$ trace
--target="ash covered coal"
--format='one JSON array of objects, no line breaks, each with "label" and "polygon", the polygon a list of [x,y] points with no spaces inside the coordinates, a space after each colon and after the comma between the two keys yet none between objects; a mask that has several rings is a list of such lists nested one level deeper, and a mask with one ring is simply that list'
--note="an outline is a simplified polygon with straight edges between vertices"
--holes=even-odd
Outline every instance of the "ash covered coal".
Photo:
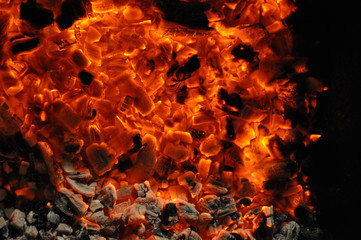
[{"label": "ash covered coal", "polygon": [[292,41],[286,19],[296,10],[293,1],[133,1],[64,0],[60,1],[30,1],[19,4],[1,5],[0,20],[1,51],[0,72],[0,233],[3,238],[14,239],[181,239],[267,239],[318,238],[323,232],[316,227],[306,177],[301,173],[302,157],[301,152],[321,136],[309,133],[310,124],[299,124],[298,115],[309,120],[315,108],[317,93],[326,90],[318,81],[303,74],[307,70],[303,63],[292,58]]}]

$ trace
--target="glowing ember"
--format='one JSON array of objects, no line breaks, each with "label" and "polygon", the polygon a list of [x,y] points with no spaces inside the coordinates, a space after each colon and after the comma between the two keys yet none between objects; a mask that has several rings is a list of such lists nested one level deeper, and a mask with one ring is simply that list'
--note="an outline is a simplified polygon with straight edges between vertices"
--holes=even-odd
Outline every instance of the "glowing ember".
[{"label": "glowing ember", "polygon": [[[20,132],[30,147],[38,149],[45,163],[22,161],[23,171],[31,167],[40,173],[48,172],[51,183],[57,190],[53,206],[62,214],[73,217],[81,225],[91,231],[103,230],[107,235],[123,239],[253,239],[265,234],[285,236],[297,232],[295,209],[301,206],[311,211],[308,200],[310,193],[301,172],[301,165],[295,154],[298,149],[318,140],[322,136],[308,133],[307,120],[316,107],[316,93],[326,90],[316,79],[301,77],[307,70],[305,63],[292,57],[292,35],[285,21],[297,9],[291,0],[213,1],[167,1],[66,0],[62,1],[35,1],[1,3],[0,16],[1,66],[0,130],[2,136],[12,136]],[[12,187],[9,191],[32,200],[40,197],[36,185],[29,183],[16,189]],[[282,228],[274,219],[275,212],[286,214],[290,222]],[[0,155],[6,158],[15,158],[9,153]],[[64,231],[69,234],[73,231],[66,226]],[[303,84],[303,92],[298,88]]]}]

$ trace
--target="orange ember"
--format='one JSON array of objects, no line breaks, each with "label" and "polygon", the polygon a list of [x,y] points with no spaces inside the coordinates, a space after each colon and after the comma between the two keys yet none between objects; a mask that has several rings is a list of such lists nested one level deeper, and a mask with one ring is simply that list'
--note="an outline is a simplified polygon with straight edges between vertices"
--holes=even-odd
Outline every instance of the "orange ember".
[{"label": "orange ember", "polygon": [[[326,90],[315,78],[302,78],[308,70],[304,61],[293,57],[293,37],[286,20],[297,8],[292,0],[240,0],[152,1],[87,0],[29,1],[0,1],[0,132],[2,136],[11,136],[20,132],[29,147],[38,149],[45,165],[38,164],[36,169],[45,168],[51,183],[56,188],[55,206],[66,201],[71,210],[65,210],[58,206],[60,212],[75,219],[84,228],[95,232],[115,226],[117,239],[168,239],[169,235],[176,239],[234,239],[228,236],[239,236],[243,239],[255,239],[263,222],[269,229],[276,228],[273,218],[274,212],[282,212],[290,219],[298,219],[294,212],[300,205],[311,211],[306,179],[302,174],[301,163],[295,154],[298,149],[318,140],[322,135],[309,133],[309,126],[299,121],[311,117],[316,106],[316,93]],[[19,183],[20,188],[9,190],[30,200],[38,198],[35,183]],[[25,176],[32,163],[23,160],[21,164]],[[2,170],[12,172],[5,163]],[[188,15],[175,16],[189,11]]]}]

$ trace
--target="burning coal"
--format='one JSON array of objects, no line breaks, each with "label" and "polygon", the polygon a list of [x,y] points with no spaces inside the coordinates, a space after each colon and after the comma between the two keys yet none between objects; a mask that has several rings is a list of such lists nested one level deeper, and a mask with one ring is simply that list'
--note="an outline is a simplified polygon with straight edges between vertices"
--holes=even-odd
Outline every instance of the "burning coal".
[{"label": "burning coal", "polygon": [[[122,1],[116,0],[12,1],[0,1],[0,81],[1,85],[0,106],[0,201],[13,197],[18,205],[0,215],[0,229],[3,237],[14,235],[14,229],[30,238],[51,239],[57,235],[77,239],[141,239],[296,239],[300,231],[299,219],[312,213],[307,186],[307,177],[302,174],[302,158],[296,154],[321,136],[309,133],[318,92],[326,90],[316,79],[308,76],[305,61],[293,57],[292,33],[287,23],[296,6],[292,0],[233,0],[185,1],[173,0]],[[42,203],[40,213],[20,211],[22,204],[35,202]],[[3,202],[4,209],[11,208]]]}]

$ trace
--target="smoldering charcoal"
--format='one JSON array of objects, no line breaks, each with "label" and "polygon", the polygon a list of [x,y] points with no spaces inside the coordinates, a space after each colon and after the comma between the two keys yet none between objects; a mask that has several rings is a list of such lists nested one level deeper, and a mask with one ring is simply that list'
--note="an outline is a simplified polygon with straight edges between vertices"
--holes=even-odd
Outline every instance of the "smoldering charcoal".
[{"label": "smoldering charcoal", "polygon": [[[298,8],[291,0],[219,1],[169,1],[137,0],[131,1],[105,0],[13,1],[0,1],[0,239],[89,239],[93,240],[138,239],[154,240],[199,239],[225,240],[256,239],[318,239],[323,233],[317,226],[306,176],[302,171],[303,154],[296,154],[299,148],[305,151],[322,136],[311,132],[317,94],[327,89],[308,73],[305,61],[298,61],[292,50],[292,33],[289,18]],[[309,89],[300,88],[296,79],[308,83]],[[289,117],[289,113],[296,113],[306,121],[294,117]]]}]

